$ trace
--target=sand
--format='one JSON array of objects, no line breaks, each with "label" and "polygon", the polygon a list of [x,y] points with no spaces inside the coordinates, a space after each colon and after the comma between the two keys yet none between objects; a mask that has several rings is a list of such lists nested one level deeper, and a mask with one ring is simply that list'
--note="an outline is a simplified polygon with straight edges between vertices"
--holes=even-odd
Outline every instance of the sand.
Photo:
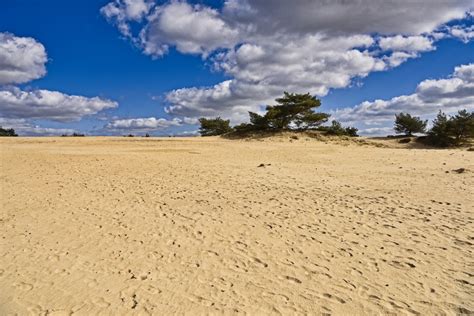
[{"label": "sand", "polygon": [[[0,284],[0,314],[68,315],[225,314],[447,314],[474,313],[474,152],[451,150],[385,148],[342,141],[324,142],[303,138],[291,141],[287,138],[245,141],[214,138],[5,138],[1,139]],[[466,168],[464,173],[453,172],[459,168]]]}]

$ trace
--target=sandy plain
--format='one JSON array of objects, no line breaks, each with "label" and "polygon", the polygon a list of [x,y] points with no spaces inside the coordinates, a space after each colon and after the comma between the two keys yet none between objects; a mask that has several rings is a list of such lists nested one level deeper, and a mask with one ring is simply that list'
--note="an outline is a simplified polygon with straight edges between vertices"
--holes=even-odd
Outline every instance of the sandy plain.
[{"label": "sandy plain", "polygon": [[[303,137],[293,140],[283,137],[272,139],[244,141],[215,138],[8,138],[1,139],[0,284],[0,314],[38,315],[255,314],[403,314],[474,314],[474,152],[461,150],[405,149],[390,143],[376,145],[342,141],[323,142]],[[466,168],[464,173],[453,172],[459,168]]]}]

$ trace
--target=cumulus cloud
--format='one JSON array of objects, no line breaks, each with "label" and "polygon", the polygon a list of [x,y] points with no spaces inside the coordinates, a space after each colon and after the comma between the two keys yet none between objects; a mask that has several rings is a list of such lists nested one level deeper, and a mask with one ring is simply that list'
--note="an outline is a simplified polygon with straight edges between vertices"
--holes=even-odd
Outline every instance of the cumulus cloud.
[{"label": "cumulus cloud", "polygon": [[[46,74],[45,64],[47,60],[47,55],[44,46],[33,38],[25,37],[18,37],[8,33],[0,33],[0,115],[4,119],[43,119],[57,121],[78,121],[84,116],[95,114],[103,110],[117,107],[117,102],[97,97],[88,97],[65,94],[57,91],[37,90],[25,91],[13,86],[1,86],[24,83],[41,77]],[[54,133],[54,130],[35,126],[29,124],[18,126],[31,134]],[[58,130],[58,134],[64,131]]]},{"label": "cumulus cloud", "polygon": [[140,131],[147,131],[160,130],[168,128],[174,126],[180,126],[183,122],[181,119],[175,118],[169,120],[164,118],[147,117],[149,118],[142,118],[120,119],[114,120],[109,123],[104,128],[111,130]]},{"label": "cumulus cloud", "polygon": [[383,50],[402,51],[409,52],[413,52],[428,51],[434,49],[432,40],[424,36],[407,36],[397,35],[397,36],[381,38],[379,44],[380,48]]},{"label": "cumulus cloud", "polygon": [[219,48],[225,48],[232,47],[237,41],[238,35],[238,31],[228,26],[222,19],[217,11],[208,7],[197,5],[191,5],[185,2],[172,1],[173,2],[157,7],[153,13],[148,18],[148,25],[141,31],[141,41],[145,53],[150,55],[159,56],[165,54],[168,50],[169,45],[175,46],[180,52],[205,55]]},{"label": "cumulus cloud", "polygon": [[366,35],[358,35],[339,37],[328,37],[321,35],[310,35],[300,38],[280,37],[273,40],[256,42],[251,44],[245,44],[216,56],[213,60],[215,69],[222,71],[233,78],[210,87],[177,89],[167,94],[165,99],[172,105],[167,108],[170,113],[191,116],[203,115],[212,116],[218,113],[232,119],[236,122],[245,120],[248,110],[256,111],[262,105],[269,104],[284,91],[288,91],[305,93],[309,92],[321,96],[326,95],[331,88],[341,88],[349,85],[353,77],[363,77],[373,71],[383,70],[385,66],[384,62],[362,49],[373,44],[373,39]]},{"label": "cumulus cloud", "polygon": [[368,128],[360,129],[358,132],[358,134],[368,136],[380,136],[389,134],[393,132],[393,128],[391,127],[372,127]]},{"label": "cumulus cloud", "polygon": [[198,117],[205,117],[222,116],[230,119],[233,124],[248,120],[248,111],[260,112],[260,105],[268,104],[274,101],[273,94],[270,90],[270,88],[259,85],[249,86],[245,83],[234,80],[228,80],[208,88],[186,88],[174,90],[166,95],[166,99],[171,105],[165,108],[166,112],[175,115],[184,115],[189,117],[189,120],[196,122]]},{"label": "cumulus cloud", "polygon": [[192,130],[190,131],[186,131],[180,132],[177,134],[175,134],[175,136],[188,137],[190,137],[199,136],[200,134],[198,130]]},{"label": "cumulus cloud", "polygon": [[101,8],[101,13],[110,21],[116,24],[122,34],[127,37],[132,37],[132,35],[129,24],[129,21],[139,21],[150,11],[154,4],[152,0],[116,0],[109,3]]},{"label": "cumulus cloud", "polygon": [[466,43],[473,39],[474,37],[474,26],[466,27],[464,27],[457,25],[452,27],[448,28],[449,34],[461,40]]},{"label": "cumulus cloud", "polygon": [[435,48],[433,45],[435,39],[441,37],[433,36],[429,37],[425,35],[409,36],[395,35],[397,36],[392,36],[380,38],[378,43],[379,47],[382,51],[390,51],[391,53],[382,57],[389,67],[396,67],[403,63],[409,59],[419,57],[419,53],[434,50]]},{"label": "cumulus cloud", "polygon": [[[258,111],[262,105],[269,104],[284,91],[309,92],[318,96],[325,96],[330,89],[349,87],[355,78],[366,77],[370,72],[386,70],[398,66],[410,58],[416,58],[423,52],[435,49],[434,43],[442,37],[437,30],[442,25],[450,21],[463,18],[474,6],[471,0],[461,0],[428,2],[424,0],[386,1],[359,0],[355,1],[337,0],[292,0],[226,0],[222,8],[217,9],[202,5],[192,5],[185,1],[172,0],[160,5],[150,6],[140,32],[132,36],[144,53],[157,57],[164,56],[172,46],[182,53],[201,54],[215,70],[224,73],[230,79],[209,87],[192,87],[173,90],[164,96],[169,105],[165,108],[169,114],[192,117],[220,115],[229,118],[235,123],[246,119],[248,110]],[[102,13],[108,18],[113,18],[127,26],[136,19],[127,18],[126,7],[116,5],[124,1],[116,0],[104,8]],[[110,5],[119,12],[110,15],[104,11]]]},{"label": "cumulus cloud", "polygon": [[417,115],[431,115],[435,114],[440,110],[447,112],[453,112],[462,109],[474,110],[474,64],[457,66],[452,76],[446,79],[430,80],[423,80],[417,87],[415,94],[398,96],[388,100],[384,100],[366,101],[352,108],[347,108],[338,110],[333,113],[336,118],[345,122],[363,122],[393,120],[393,117],[400,112],[406,112]]},{"label": "cumulus cloud", "polygon": [[12,119],[4,118],[0,117],[0,126],[4,128],[13,128],[18,135],[23,136],[53,136],[67,134],[71,134],[77,131],[73,129],[63,128],[52,128],[44,127],[37,125],[33,124],[25,119]]},{"label": "cumulus cloud", "polygon": [[294,33],[311,33],[317,31],[335,34],[343,33],[350,34],[366,34],[375,33],[391,35],[396,34],[416,35],[433,31],[440,25],[455,19],[463,18],[467,11],[473,7],[472,0],[454,0],[450,1],[440,0],[427,1],[423,0],[378,1],[368,0],[349,1],[345,0],[295,0],[291,1],[283,0],[227,0],[224,7],[224,12],[230,19],[249,24],[259,31],[266,34],[279,30]]},{"label": "cumulus cloud", "polygon": [[8,33],[0,33],[0,85],[9,84],[19,84],[43,77],[46,73],[45,63],[47,62],[47,56],[46,51],[43,45],[32,38],[26,37],[17,37]]},{"label": "cumulus cloud", "polygon": [[391,68],[396,67],[400,65],[406,61],[411,58],[415,58],[419,56],[417,53],[413,52],[404,52],[396,51],[387,56],[384,56],[383,59]]},{"label": "cumulus cloud", "polygon": [[[227,0],[220,11],[203,5],[192,5],[185,1],[173,0],[157,6],[152,0],[116,0],[101,8],[102,14],[110,21],[117,24],[124,35],[131,36],[129,22],[139,21],[146,15],[146,23],[140,34],[140,42],[145,53],[158,56],[165,54],[170,46],[176,46],[181,52],[207,54],[219,48],[228,48],[240,43],[248,42],[249,38],[262,37],[277,34],[290,34],[294,36],[320,33],[334,35],[375,34],[390,35],[394,34],[417,35],[433,32],[437,27],[454,19],[462,19],[473,6],[470,0],[461,0],[428,2],[423,0],[387,1],[360,0],[356,1],[334,0],[298,0],[294,1],[280,0],[273,1],[259,0]],[[402,45],[415,47],[419,45],[425,46],[430,43],[423,42],[423,38],[409,36],[400,38],[395,37],[386,41],[403,41]]]},{"label": "cumulus cloud", "polygon": [[0,91],[0,112],[3,117],[10,118],[44,119],[63,122],[80,120],[83,116],[92,115],[106,109],[116,108],[119,105],[115,102],[110,100],[97,97],[88,98],[83,96],[69,95],[54,91],[44,90],[24,91],[18,88],[4,89]]}]

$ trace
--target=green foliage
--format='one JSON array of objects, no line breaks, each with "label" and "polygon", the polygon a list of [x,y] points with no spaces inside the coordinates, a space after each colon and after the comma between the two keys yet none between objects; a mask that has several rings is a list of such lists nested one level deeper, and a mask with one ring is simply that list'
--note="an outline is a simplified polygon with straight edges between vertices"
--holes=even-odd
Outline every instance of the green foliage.
[{"label": "green foliage", "polygon": [[266,113],[262,115],[253,112],[249,112],[249,116],[250,122],[241,124],[234,127],[236,132],[241,133],[256,131],[270,131],[295,130],[305,130],[317,127],[326,122],[330,116],[330,114],[313,112],[313,108],[319,107],[321,104],[320,100],[308,94],[296,94],[284,92],[284,96],[280,98],[276,99],[277,105],[270,105],[266,107]]},{"label": "green foliage", "polygon": [[341,123],[335,120],[333,120],[330,127],[327,130],[327,134],[334,135],[343,135],[345,130],[344,129],[341,124]]},{"label": "green foliage", "polygon": [[85,134],[81,133],[74,132],[74,133],[70,135],[66,134],[62,134],[61,137],[85,137]]},{"label": "green foliage", "polygon": [[258,114],[253,112],[249,112],[250,124],[253,130],[265,130],[269,129],[269,124],[267,116],[262,116]]},{"label": "green foliage", "polygon": [[325,130],[328,135],[346,136],[357,137],[357,133],[358,129],[354,127],[350,127],[344,128],[341,123],[335,120],[333,120],[331,126],[327,127]]},{"label": "green foliage", "polygon": [[228,120],[223,120],[222,118],[218,117],[213,119],[201,118],[199,120],[201,127],[200,125],[199,133],[203,136],[213,136],[222,135],[230,132],[233,130],[230,126],[230,121]]},{"label": "green foliage", "polygon": [[357,128],[353,127],[347,127],[346,130],[346,135],[352,137],[358,137],[359,135],[357,134],[358,130]]},{"label": "green foliage", "polygon": [[396,115],[395,124],[394,130],[398,133],[404,134],[408,136],[412,136],[414,132],[415,133],[425,133],[427,122],[422,120],[418,117],[412,116],[410,114],[402,112]]},{"label": "green foliage", "polygon": [[437,116],[433,121],[433,126],[429,132],[428,131],[429,141],[434,145],[444,147],[452,144],[452,140],[449,136],[449,119],[445,114],[440,111]]},{"label": "green foliage", "polygon": [[309,111],[297,117],[298,118],[294,121],[298,129],[302,130],[313,129],[328,121],[330,114],[324,113],[318,113],[310,111]]},{"label": "green foliage", "polygon": [[255,131],[264,131],[270,129],[267,118],[258,114],[253,112],[249,112],[250,122],[251,123],[243,123],[234,127],[234,130],[239,133],[243,133]]},{"label": "green foliage", "polygon": [[452,117],[448,117],[447,115],[440,111],[433,122],[433,126],[428,133],[428,141],[433,145],[443,147],[458,145],[465,141],[466,139],[474,137],[474,112],[469,113],[467,110],[462,110]]},{"label": "green foliage", "polygon": [[14,137],[18,136],[13,128],[7,129],[5,129],[0,126],[0,137]]},{"label": "green foliage", "polygon": [[235,132],[240,133],[244,133],[252,131],[255,131],[255,129],[253,125],[249,123],[241,123],[241,124],[234,126],[234,128]]},{"label": "green foliage", "polygon": [[327,122],[330,115],[325,113],[314,112],[313,109],[321,105],[320,100],[308,94],[297,94],[284,92],[284,96],[280,98],[276,99],[277,105],[270,105],[266,107],[266,113],[262,115],[253,112],[249,112],[249,123],[243,123],[234,127],[235,132],[240,133],[244,133],[258,131],[262,131],[266,132],[288,130],[303,130],[319,128],[321,124]]},{"label": "green foliage", "polygon": [[456,143],[462,142],[465,139],[474,137],[474,112],[469,113],[467,110],[460,110],[455,116],[451,118],[448,127],[450,136],[454,137]]},{"label": "green foliage", "polygon": [[320,106],[321,104],[320,100],[308,94],[296,94],[284,92],[284,96],[280,98],[276,99],[277,105],[267,106],[267,112],[264,117],[269,128],[277,130],[291,129],[293,125],[299,130],[305,130],[320,125],[328,120],[330,114],[320,113],[315,113],[312,109]]}]

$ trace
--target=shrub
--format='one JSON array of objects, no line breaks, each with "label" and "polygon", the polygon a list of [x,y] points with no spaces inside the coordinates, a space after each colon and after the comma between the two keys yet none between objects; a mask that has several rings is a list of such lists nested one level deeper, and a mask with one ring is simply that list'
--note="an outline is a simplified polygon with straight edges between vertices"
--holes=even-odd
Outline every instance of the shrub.
[{"label": "shrub", "polygon": [[411,116],[410,114],[402,112],[395,116],[396,117],[395,122],[394,130],[400,134],[404,134],[408,136],[412,136],[414,132],[415,133],[425,133],[427,121],[423,121],[418,117]]},{"label": "shrub", "polygon": [[467,110],[461,110],[454,116],[449,120],[448,125],[448,132],[454,139],[455,143],[462,143],[465,139],[474,137],[474,112],[469,113]]},{"label": "shrub", "polygon": [[200,117],[199,121],[201,125],[200,127],[199,132],[202,136],[213,136],[222,135],[230,132],[233,130],[230,126],[230,121],[228,120],[224,120],[219,117],[213,119],[201,118]]},{"label": "shrub", "polygon": [[269,121],[267,115],[263,116],[253,112],[248,112],[249,114],[250,124],[249,124],[252,130],[265,130],[269,129]]},{"label": "shrub", "polygon": [[328,121],[330,114],[324,113],[307,112],[298,117],[295,123],[297,125],[298,129],[302,130],[313,129]]},{"label": "shrub", "polygon": [[326,132],[329,135],[334,135],[341,136],[346,135],[344,136],[358,137],[357,133],[358,129],[354,127],[350,127],[344,128],[341,123],[335,120],[333,120],[331,126],[327,127]]},{"label": "shrub", "polygon": [[344,129],[341,123],[335,120],[333,120],[331,124],[331,126],[329,126],[327,130],[327,134],[332,135],[344,135],[345,130]]},{"label": "shrub", "polygon": [[357,134],[358,130],[357,128],[353,127],[347,127],[346,130],[346,134],[351,137],[358,137],[359,135]]},{"label": "shrub", "polygon": [[70,135],[68,134],[62,134],[61,137],[85,137],[85,134],[74,132],[74,133]]},{"label": "shrub", "polygon": [[13,128],[7,129],[5,129],[0,126],[0,136],[5,137],[14,137],[18,136]]},{"label": "shrub", "polygon": [[469,113],[467,110],[462,110],[452,117],[448,117],[447,115],[440,111],[433,122],[433,126],[429,132],[427,140],[430,144],[441,147],[445,147],[455,145],[459,145],[465,141],[466,139],[474,137],[474,112]]},{"label": "shrub", "polygon": [[235,128],[233,128],[236,133],[245,133],[253,131],[256,131],[255,126],[249,123],[242,123],[240,124],[233,127]]}]

